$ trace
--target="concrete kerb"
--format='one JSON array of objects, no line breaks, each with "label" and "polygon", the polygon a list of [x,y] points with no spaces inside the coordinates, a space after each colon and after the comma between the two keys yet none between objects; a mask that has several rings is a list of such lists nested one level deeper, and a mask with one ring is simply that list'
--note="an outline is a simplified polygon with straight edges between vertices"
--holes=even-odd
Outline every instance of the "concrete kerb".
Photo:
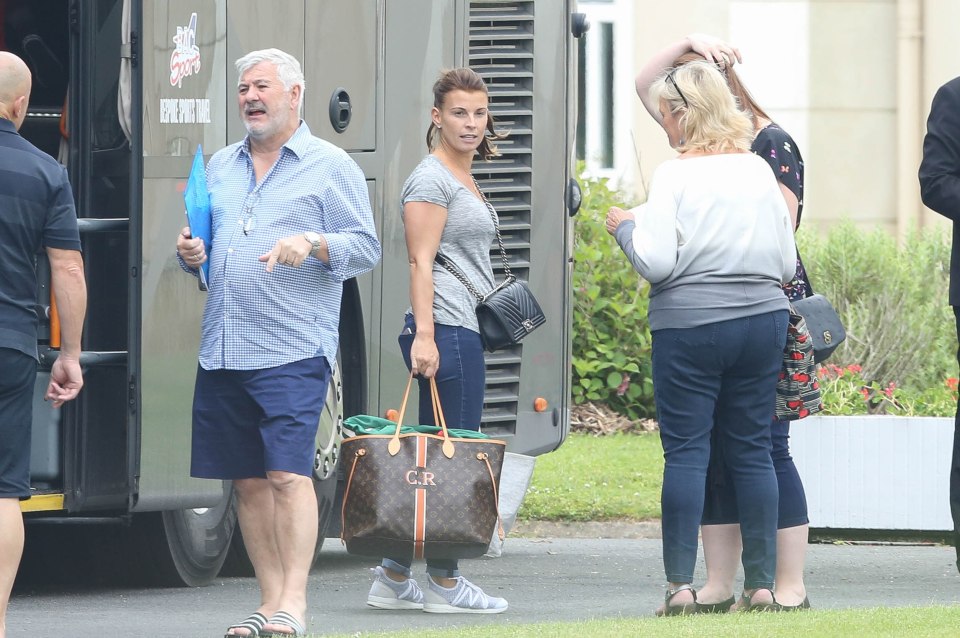
[{"label": "concrete kerb", "polygon": [[[560,522],[542,521],[517,521],[509,533],[509,537],[534,539],[545,538],[586,539],[662,539],[662,531],[660,519],[645,521]],[[895,530],[888,531],[876,530],[830,529],[810,528],[810,543],[885,546],[951,546],[950,533]]]},{"label": "concrete kerb", "polygon": [[622,521],[587,522],[517,521],[509,536],[531,538],[561,538],[622,539],[658,539],[662,537],[660,520],[638,522]]}]

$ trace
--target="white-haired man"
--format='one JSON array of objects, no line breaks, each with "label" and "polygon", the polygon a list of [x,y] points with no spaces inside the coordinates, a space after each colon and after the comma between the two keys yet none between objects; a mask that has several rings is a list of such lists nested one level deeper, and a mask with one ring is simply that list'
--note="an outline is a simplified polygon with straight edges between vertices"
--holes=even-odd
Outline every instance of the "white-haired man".
[{"label": "white-haired man", "polygon": [[381,256],[365,180],[357,164],[342,150],[312,135],[300,117],[305,87],[299,61],[283,51],[268,49],[249,53],[238,60],[238,107],[248,133],[244,139],[215,153],[207,167],[213,230],[210,255],[185,227],[176,241],[182,267],[193,274],[209,258],[209,287],[203,322],[193,410],[192,476],[233,481],[238,496],[240,528],[261,589],[261,604],[255,613],[228,629],[228,635],[251,636],[267,633],[277,636],[302,636],[306,625],[306,587],[318,531],[318,511],[311,478],[316,432],[338,346],[338,324],[343,281],[372,269]]}]

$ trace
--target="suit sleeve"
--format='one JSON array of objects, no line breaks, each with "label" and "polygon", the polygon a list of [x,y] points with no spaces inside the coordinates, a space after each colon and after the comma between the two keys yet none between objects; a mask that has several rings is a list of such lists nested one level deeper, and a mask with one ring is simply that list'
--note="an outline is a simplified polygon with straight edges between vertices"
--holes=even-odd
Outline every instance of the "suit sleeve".
[{"label": "suit sleeve", "polygon": [[922,202],[933,210],[954,221],[960,221],[960,79],[956,79],[941,87],[934,97],[927,123],[927,130],[923,146],[923,156],[919,171]]}]

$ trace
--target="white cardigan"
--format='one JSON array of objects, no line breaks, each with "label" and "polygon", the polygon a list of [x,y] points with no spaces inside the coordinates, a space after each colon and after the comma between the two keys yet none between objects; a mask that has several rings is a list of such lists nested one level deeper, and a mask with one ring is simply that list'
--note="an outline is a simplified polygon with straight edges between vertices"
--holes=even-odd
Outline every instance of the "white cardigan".
[{"label": "white cardigan", "polygon": [[616,231],[616,239],[636,270],[651,283],[649,314],[651,330],[667,327],[690,327],[789,307],[780,285],[791,280],[796,270],[796,252],[790,216],[780,188],[767,163],[750,152],[699,156],[667,161],[655,171],[647,202],[633,210],[637,223],[623,222]]}]

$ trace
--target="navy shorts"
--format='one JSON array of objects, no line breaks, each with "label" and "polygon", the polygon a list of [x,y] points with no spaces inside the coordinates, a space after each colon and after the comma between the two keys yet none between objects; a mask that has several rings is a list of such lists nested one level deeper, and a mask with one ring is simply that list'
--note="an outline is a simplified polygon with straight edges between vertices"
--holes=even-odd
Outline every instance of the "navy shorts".
[{"label": "navy shorts", "polygon": [[32,413],[34,389],[37,373],[37,363],[35,359],[17,350],[0,347],[0,370],[4,370],[0,378],[0,498],[16,498],[24,500],[30,497],[30,468]]},{"label": "navy shorts", "polygon": [[281,471],[310,476],[314,465],[318,424],[325,403],[330,375],[330,368],[325,358],[320,356],[262,370],[206,370],[198,366],[194,397],[191,475],[198,478],[224,479],[265,478],[268,471]]}]

